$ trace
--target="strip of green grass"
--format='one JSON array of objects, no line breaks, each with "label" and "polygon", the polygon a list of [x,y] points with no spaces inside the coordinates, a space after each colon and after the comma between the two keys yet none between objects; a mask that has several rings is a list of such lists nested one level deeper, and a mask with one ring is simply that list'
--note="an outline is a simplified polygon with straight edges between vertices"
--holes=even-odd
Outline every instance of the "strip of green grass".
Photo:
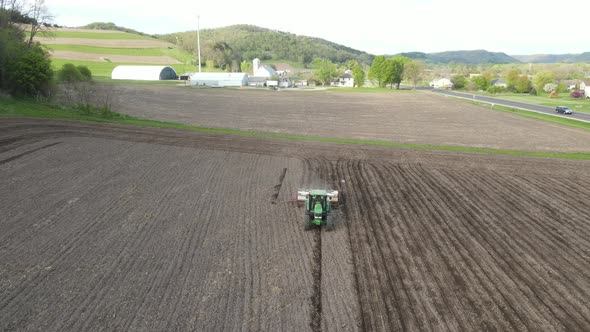
[{"label": "strip of green grass", "polygon": [[49,49],[59,51],[68,51],[89,53],[102,54],[124,55],[135,56],[163,56],[168,54],[159,48],[113,48],[101,47],[78,45],[45,44]]},{"label": "strip of green grass", "polygon": [[28,117],[93,121],[152,127],[169,128],[243,136],[276,138],[293,140],[334,143],[362,145],[432,150],[503,155],[585,160],[590,160],[590,153],[537,152],[482,148],[411,144],[380,141],[374,140],[366,140],[331,138],[249,131],[243,131],[232,129],[199,127],[181,124],[140,119],[113,112],[109,112],[106,116],[99,112],[88,114],[75,109],[59,107],[28,101],[0,98],[0,117]]},{"label": "strip of green grass", "polygon": [[[59,59],[52,59],[52,66],[54,70],[60,69],[63,65],[67,63],[71,63],[77,66],[81,65],[86,66],[91,70],[93,76],[111,77],[112,72],[115,67],[121,65],[140,65],[145,66],[151,64],[127,63],[103,62],[82,61]],[[167,65],[175,69],[175,71],[179,74],[186,72],[194,72],[198,71],[197,67],[193,65],[175,64],[171,64]],[[155,66],[163,66],[160,64],[152,64]]]},{"label": "strip of green grass", "polygon": [[392,88],[394,89],[389,88],[373,87],[357,87],[353,88],[349,87],[330,87],[325,91],[332,92],[349,92],[372,93],[399,93],[406,92],[413,93],[417,90],[399,89]]},{"label": "strip of green grass", "polygon": [[539,113],[536,112],[523,110],[495,104],[492,106],[487,103],[483,103],[466,100],[471,103],[484,107],[489,108],[500,111],[507,112],[518,115],[541,120],[559,124],[577,128],[585,130],[590,131],[590,123],[566,118]]},{"label": "strip of green grass", "polygon": [[[470,91],[467,93],[489,97],[514,101],[537,105],[553,107],[560,106],[566,106],[570,108],[575,112],[579,112],[590,113],[590,99],[578,98],[571,98],[568,93],[560,93],[557,98],[549,98],[548,95],[543,95],[537,96],[528,94],[510,93],[491,94],[486,92]],[[466,91],[458,91],[461,92],[468,92]]]},{"label": "strip of green grass", "polygon": [[519,95],[511,94],[513,95],[503,95],[497,96],[500,98],[515,101],[546,106],[552,107],[561,106],[566,106],[570,108],[575,112],[579,112],[590,113],[590,99],[575,98],[571,98],[568,94],[560,94],[560,97],[556,98],[550,98],[545,96],[541,96]]}]

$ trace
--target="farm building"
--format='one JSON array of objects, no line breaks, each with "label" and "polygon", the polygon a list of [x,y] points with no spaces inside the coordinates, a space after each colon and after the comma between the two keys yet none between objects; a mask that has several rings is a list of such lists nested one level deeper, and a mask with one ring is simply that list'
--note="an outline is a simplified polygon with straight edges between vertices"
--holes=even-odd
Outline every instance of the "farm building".
[{"label": "farm building", "polygon": [[351,76],[351,71],[347,70],[345,73],[341,75],[338,79],[331,82],[332,87],[333,86],[346,87],[354,87],[354,79],[352,75]]},{"label": "farm building", "polygon": [[198,72],[190,75],[190,85],[198,85],[219,87],[234,86],[243,86],[248,85],[248,75],[245,73],[238,73],[216,72]]},{"label": "farm building", "polygon": [[113,69],[112,74],[112,79],[131,80],[174,80],[178,78],[177,74],[173,68],[168,66],[118,66]]},{"label": "farm building", "polygon": [[497,87],[506,88],[508,87],[508,83],[503,80],[499,78],[491,81],[490,84],[493,87]]},{"label": "farm building", "polygon": [[271,67],[266,65],[261,64],[260,60],[256,57],[253,61],[253,71],[254,77],[261,77],[270,78],[274,76],[279,76],[277,72]]},{"label": "farm building", "polygon": [[453,83],[448,79],[447,78],[443,78],[441,79],[435,80],[429,83],[430,87],[437,88],[445,89],[449,89],[453,87]]}]

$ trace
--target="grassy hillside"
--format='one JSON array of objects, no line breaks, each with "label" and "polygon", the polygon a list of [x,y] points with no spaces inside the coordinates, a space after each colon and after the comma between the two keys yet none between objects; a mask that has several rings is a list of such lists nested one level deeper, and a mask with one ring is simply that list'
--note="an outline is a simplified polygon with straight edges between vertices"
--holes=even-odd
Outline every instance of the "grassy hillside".
[{"label": "grassy hillside", "polygon": [[443,64],[453,63],[470,64],[497,64],[520,63],[521,61],[501,52],[491,52],[484,50],[473,50],[469,51],[451,51],[434,53],[412,52],[401,53],[401,55],[414,59],[422,60],[428,63]]},{"label": "grassy hillside", "polygon": [[[101,30],[59,29],[53,33],[54,38],[40,40],[49,50],[54,52],[52,64],[55,70],[67,63],[87,66],[96,77],[110,77],[113,69],[119,65],[169,65],[179,73],[198,71],[192,55],[173,45],[144,34],[139,34],[124,32],[131,29],[117,27],[121,30]],[[147,41],[143,47],[128,48],[129,43],[136,41]],[[158,57],[159,62],[153,63],[147,57]],[[116,47],[109,47],[113,42]]]},{"label": "grassy hillside", "polygon": [[[231,48],[232,56],[238,61],[245,60],[249,61],[256,57],[265,60],[281,59],[307,65],[311,63],[314,58],[328,58],[334,62],[341,63],[354,59],[366,64],[370,64],[374,56],[370,54],[322,39],[292,34],[287,32],[277,31],[250,25],[235,25],[216,29],[205,29],[201,31],[201,43],[204,58],[212,57],[212,48],[216,43],[224,42]],[[178,43],[180,47],[189,52],[195,52],[196,31],[159,35],[160,38],[174,44]]]}]

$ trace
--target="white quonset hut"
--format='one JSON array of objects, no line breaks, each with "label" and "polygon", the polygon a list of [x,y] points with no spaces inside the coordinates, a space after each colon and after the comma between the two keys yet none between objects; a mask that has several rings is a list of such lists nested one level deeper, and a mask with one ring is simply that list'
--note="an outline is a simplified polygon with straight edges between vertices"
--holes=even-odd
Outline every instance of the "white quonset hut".
[{"label": "white quonset hut", "polygon": [[190,75],[190,85],[209,86],[219,87],[238,86],[243,86],[248,85],[248,75],[245,73],[240,73],[214,72],[198,72]]},{"label": "white quonset hut", "polygon": [[113,69],[112,74],[112,79],[117,80],[174,80],[178,78],[177,74],[173,68],[168,66],[118,66]]}]

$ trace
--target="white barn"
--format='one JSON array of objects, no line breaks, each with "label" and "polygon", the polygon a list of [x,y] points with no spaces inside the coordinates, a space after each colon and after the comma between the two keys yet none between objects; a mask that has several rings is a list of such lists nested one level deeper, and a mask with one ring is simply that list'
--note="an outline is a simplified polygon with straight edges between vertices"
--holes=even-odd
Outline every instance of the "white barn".
[{"label": "white barn", "polygon": [[243,86],[248,85],[248,75],[245,73],[239,73],[231,72],[233,73],[223,72],[198,72],[190,75],[190,85],[197,86],[195,85],[204,86],[224,87],[233,86]]},{"label": "white barn", "polygon": [[166,66],[118,66],[113,69],[111,76],[113,80],[172,80],[178,79],[178,75],[172,67]]},{"label": "white barn", "polygon": [[261,64],[260,60],[256,57],[253,61],[253,76],[256,77],[261,77],[270,78],[274,76],[279,76],[277,72],[271,67],[266,65]]}]

